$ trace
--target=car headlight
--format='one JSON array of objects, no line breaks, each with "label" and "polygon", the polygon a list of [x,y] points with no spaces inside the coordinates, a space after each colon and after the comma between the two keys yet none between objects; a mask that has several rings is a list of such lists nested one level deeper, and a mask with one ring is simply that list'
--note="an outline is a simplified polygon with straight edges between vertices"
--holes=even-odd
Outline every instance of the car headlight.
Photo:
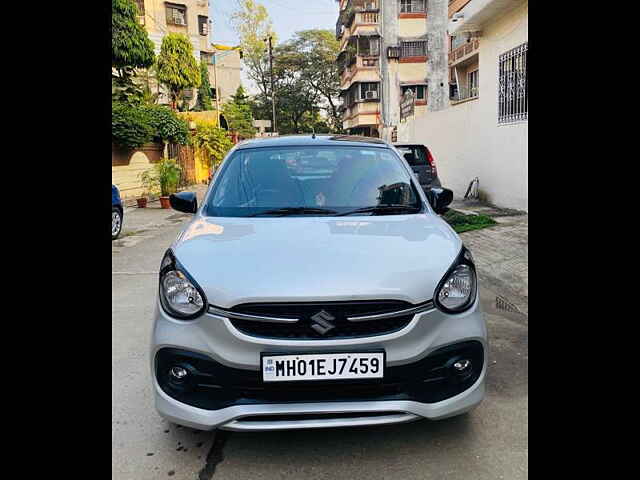
[{"label": "car headlight", "polygon": [[471,307],[475,300],[477,288],[477,281],[475,267],[471,254],[464,246],[456,260],[440,282],[437,288],[434,300],[437,307],[441,310],[447,313],[459,313]]},{"label": "car headlight", "polygon": [[202,290],[175,258],[170,249],[166,254],[161,264],[159,284],[159,295],[161,304],[166,313],[173,317],[184,320],[196,318],[205,311],[207,304],[206,298]]}]

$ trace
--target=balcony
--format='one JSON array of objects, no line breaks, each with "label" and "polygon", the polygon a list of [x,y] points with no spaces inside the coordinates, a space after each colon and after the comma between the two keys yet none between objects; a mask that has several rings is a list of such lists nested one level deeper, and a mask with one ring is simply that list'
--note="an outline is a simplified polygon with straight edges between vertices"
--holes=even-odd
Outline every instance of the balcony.
[{"label": "balcony", "polygon": [[339,41],[347,31],[350,35],[361,25],[379,25],[379,11],[377,1],[351,0],[345,9],[341,11],[336,26],[336,37]]},{"label": "balcony", "polygon": [[376,82],[380,80],[380,77],[378,73],[379,60],[379,56],[360,56],[352,57],[356,59],[347,66],[341,74],[340,79],[341,88],[348,88],[354,81],[361,82]]},{"label": "balcony", "polygon": [[467,101],[477,99],[479,96],[479,91],[478,87],[464,87],[460,88],[456,88],[452,95],[450,96],[450,100],[452,104],[462,103]]},{"label": "balcony", "polygon": [[470,58],[478,52],[479,46],[479,39],[470,39],[472,40],[460,46],[449,52],[448,57],[448,63],[450,67],[458,64]]}]

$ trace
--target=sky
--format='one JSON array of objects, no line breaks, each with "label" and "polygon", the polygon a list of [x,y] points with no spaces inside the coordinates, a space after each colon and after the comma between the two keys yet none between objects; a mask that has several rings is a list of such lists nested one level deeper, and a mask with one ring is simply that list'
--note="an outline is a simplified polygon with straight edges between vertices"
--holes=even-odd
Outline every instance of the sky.
[{"label": "sky", "polygon": [[[256,0],[265,6],[269,14],[275,31],[278,37],[278,42],[282,42],[291,38],[296,31],[311,29],[328,29],[334,31],[338,15],[338,2],[334,0]],[[231,25],[230,15],[237,7],[237,0],[210,0],[210,18],[213,20],[211,42],[229,45],[239,45],[239,40]],[[256,89],[247,78],[243,68],[242,80],[243,86],[252,93],[256,93]]]}]

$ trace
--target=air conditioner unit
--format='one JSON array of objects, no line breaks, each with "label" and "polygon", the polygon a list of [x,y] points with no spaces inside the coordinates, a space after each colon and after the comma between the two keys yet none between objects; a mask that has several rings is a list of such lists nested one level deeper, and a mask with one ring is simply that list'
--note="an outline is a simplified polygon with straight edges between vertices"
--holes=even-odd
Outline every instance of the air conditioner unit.
[{"label": "air conditioner unit", "polygon": [[365,92],[365,98],[368,99],[377,99],[378,97],[378,92],[373,90],[370,90]]},{"label": "air conditioner unit", "polygon": [[186,24],[183,18],[181,17],[176,16],[173,18],[174,24],[179,25],[184,25]]},{"label": "air conditioner unit", "polygon": [[204,35],[208,35],[208,26],[205,24],[202,25],[201,34]]}]

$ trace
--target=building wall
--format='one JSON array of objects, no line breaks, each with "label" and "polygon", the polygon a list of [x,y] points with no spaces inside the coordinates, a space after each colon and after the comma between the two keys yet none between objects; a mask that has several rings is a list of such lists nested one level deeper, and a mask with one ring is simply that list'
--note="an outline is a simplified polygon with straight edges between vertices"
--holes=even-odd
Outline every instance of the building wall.
[{"label": "building wall", "polygon": [[[186,16],[187,20],[187,26],[182,26],[167,24],[166,17],[166,6],[164,0],[144,0],[145,12],[145,16],[144,25],[149,35],[150,40],[154,43],[154,51],[157,56],[160,52],[162,40],[167,33],[179,33],[186,34],[193,46],[194,55],[199,63],[200,59],[200,51],[210,51],[209,36],[200,35],[198,24],[198,15],[209,17],[209,2],[206,0],[176,0],[175,4],[184,4],[187,8]],[[163,94],[160,98],[160,103],[168,104],[169,100],[168,96]],[[195,104],[197,95],[194,93],[190,106]],[[157,91],[158,86],[154,84],[154,91]],[[162,93],[162,86],[160,90]]]},{"label": "building wall", "polygon": [[498,82],[497,75],[499,55],[527,41],[528,37],[528,1],[522,6],[498,18],[483,28],[479,51],[479,98],[450,106],[440,111],[431,111],[421,117],[416,117],[400,124],[398,131],[398,140],[424,143],[429,147],[435,158],[440,178],[444,185],[452,189],[457,197],[462,197],[473,178],[478,176],[480,190],[487,200],[495,205],[528,211],[528,125],[527,121],[511,124],[497,125],[498,97]]},{"label": "building wall", "polygon": [[217,76],[218,90],[220,97],[220,105],[229,100],[230,97],[234,95],[237,89],[241,84],[241,64],[240,53],[237,49],[232,51],[221,51],[218,53],[216,75],[214,75],[214,66],[209,64],[209,79],[211,87],[215,87],[215,76]]},{"label": "building wall", "polygon": [[144,191],[139,177],[141,173],[152,168],[153,166],[148,157],[143,151],[136,151],[131,157],[127,165],[112,165],[112,183],[118,188],[123,199],[128,199],[140,197]]},{"label": "building wall", "polygon": [[399,23],[399,28],[400,36],[409,38],[410,37],[419,37],[425,35],[426,31],[426,25],[425,18],[399,18],[398,25]]}]

